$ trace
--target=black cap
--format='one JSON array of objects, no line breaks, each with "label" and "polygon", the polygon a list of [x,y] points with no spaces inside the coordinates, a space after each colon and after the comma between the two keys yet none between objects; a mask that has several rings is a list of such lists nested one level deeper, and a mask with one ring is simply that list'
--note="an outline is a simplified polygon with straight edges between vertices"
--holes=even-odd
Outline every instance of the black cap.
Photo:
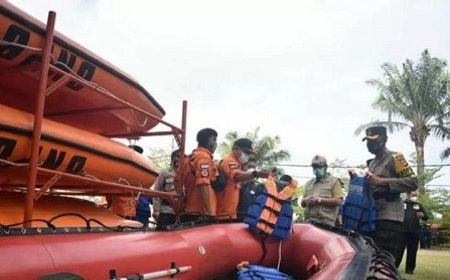
[{"label": "black cap", "polygon": [[366,135],[362,140],[362,141],[369,140],[377,140],[380,138],[387,138],[387,132],[386,127],[382,126],[373,126],[375,127],[370,127],[366,129]]},{"label": "black cap", "polygon": [[132,149],[140,154],[143,154],[144,151],[143,148],[137,145],[129,145],[128,147]]},{"label": "black cap", "polygon": [[246,138],[241,138],[237,140],[236,140],[233,145],[233,148],[237,147],[242,149],[243,150],[247,153],[250,153],[255,154],[254,150],[253,149],[253,143],[250,139]]},{"label": "black cap", "polygon": [[292,181],[292,177],[289,175],[285,174],[281,176],[279,180],[282,181],[286,182],[290,182]]}]

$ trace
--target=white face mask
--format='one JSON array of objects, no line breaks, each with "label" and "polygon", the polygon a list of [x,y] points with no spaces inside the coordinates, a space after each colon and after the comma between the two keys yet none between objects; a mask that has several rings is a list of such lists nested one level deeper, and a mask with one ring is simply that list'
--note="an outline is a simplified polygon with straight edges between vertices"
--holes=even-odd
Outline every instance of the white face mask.
[{"label": "white face mask", "polygon": [[414,196],[410,198],[411,201],[416,202],[418,199],[418,197],[416,196]]},{"label": "white face mask", "polygon": [[248,163],[249,159],[249,155],[245,154],[246,153],[241,153],[241,156],[240,154],[238,161],[239,159],[240,164],[243,165],[247,163]]}]

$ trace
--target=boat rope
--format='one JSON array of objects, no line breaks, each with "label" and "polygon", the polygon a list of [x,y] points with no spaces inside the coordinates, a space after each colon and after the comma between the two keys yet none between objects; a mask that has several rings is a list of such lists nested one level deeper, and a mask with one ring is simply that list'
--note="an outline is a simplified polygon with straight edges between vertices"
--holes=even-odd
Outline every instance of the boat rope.
[{"label": "boat rope", "polygon": [[[398,274],[397,269],[395,266],[395,261],[392,255],[388,252],[379,248],[372,239],[367,237],[363,236],[364,240],[373,248],[374,248],[375,252],[372,256],[370,263],[369,272],[373,273],[365,279],[370,280],[387,279],[396,279],[401,280],[401,278]],[[377,276],[381,273],[381,277]]]},{"label": "boat rope", "polygon": [[[55,65],[59,65],[63,67],[66,70],[84,82],[88,84],[94,88],[102,92],[111,97],[116,98],[118,98],[116,96],[107,89],[91,81],[89,81],[85,79],[77,73],[74,70],[64,63],[55,59],[53,55],[51,55],[51,57]],[[145,116],[145,119],[143,123],[142,123],[138,120],[136,115],[134,109],[130,108],[131,111],[136,121],[141,127],[145,126],[148,121],[148,116]]]},{"label": "boat rope", "polygon": [[[141,194],[141,192],[138,192],[136,196],[135,196],[133,191],[130,191],[131,197],[132,199],[133,200],[128,202],[128,207],[133,208],[135,208],[135,206],[137,202],[138,201]],[[129,181],[122,177],[119,177],[118,180],[119,183],[125,182],[128,186],[132,186],[129,182]],[[138,185],[142,188],[143,188],[143,185],[141,184]]]},{"label": "boat rope", "polygon": [[[28,162],[18,163],[10,161],[4,159],[0,159],[0,163],[2,163],[17,167],[20,167],[29,166],[29,163]],[[43,165],[43,161],[39,161],[41,162],[38,162],[37,166],[41,166]]]},{"label": "boat rope", "polygon": [[[94,88],[100,91],[113,98],[117,98],[115,95],[105,88],[91,81],[87,80],[76,72],[66,64],[58,60],[54,57],[52,53],[50,53],[51,62],[56,66],[59,66],[79,79],[88,84]],[[18,47],[30,50],[36,52],[42,52],[43,50],[42,48],[34,47],[22,44],[12,42],[3,40],[0,40],[0,46],[11,46]],[[143,122],[139,121],[133,108],[130,108],[132,114],[135,120],[140,127],[144,127],[148,123],[149,118],[146,114]]]},{"label": "boat rope", "polygon": [[139,125],[139,126],[144,127],[147,123],[149,118],[147,117],[149,116],[144,116],[145,118],[143,122],[141,123],[138,119],[134,110],[132,109],[131,108],[131,112],[135,120]]},{"label": "boat rope", "polygon": [[0,40],[0,46],[13,46],[22,48],[31,50],[37,52],[42,52],[42,48],[33,47],[21,44],[8,41],[2,40]]},{"label": "boat rope", "polygon": [[278,259],[277,270],[281,269],[280,268],[282,257],[282,241],[284,240],[280,240],[279,242],[278,251]]}]

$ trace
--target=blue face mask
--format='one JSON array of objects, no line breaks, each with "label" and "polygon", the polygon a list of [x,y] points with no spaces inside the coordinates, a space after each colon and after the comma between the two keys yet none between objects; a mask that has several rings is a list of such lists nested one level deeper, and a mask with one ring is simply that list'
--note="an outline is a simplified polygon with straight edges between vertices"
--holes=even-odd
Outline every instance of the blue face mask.
[{"label": "blue face mask", "polygon": [[317,179],[323,179],[321,178],[325,177],[326,173],[326,168],[324,167],[317,167],[313,168],[313,173]]}]

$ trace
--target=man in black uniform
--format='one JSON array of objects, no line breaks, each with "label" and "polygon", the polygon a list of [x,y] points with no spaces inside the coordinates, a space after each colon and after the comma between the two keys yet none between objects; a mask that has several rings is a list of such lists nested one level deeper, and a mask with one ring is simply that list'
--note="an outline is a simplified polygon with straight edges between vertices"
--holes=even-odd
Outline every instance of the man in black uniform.
[{"label": "man in black uniform", "polygon": [[400,263],[403,256],[404,249],[407,248],[407,256],[406,261],[405,272],[409,274],[413,274],[416,264],[416,257],[418,248],[420,233],[420,226],[419,219],[424,221],[428,220],[428,216],[425,210],[421,204],[417,202],[417,193],[413,191],[409,193],[407,198],[404,202],[404,211],[405,215],[403,224],[404,234],[404,239],[402,245],[402,255],[400,256],[399,263]]},{"label": "man in black uniform", "polygon": [[367,176],[369,184],[372,189],[377,211],[377,219],[376,228],[371,236],[374,240],[377,246],[391,253],[396,261],[398,267],[402,252],[401,244],[403,239],[402,224],[404,217],[403,204],[400,198],[400,193],[413,191],[416,190],[418,185],[417,178],[401,153],[391,151],[386,148],[387,136],[386,128],[381,126],[377,126],[366,129],[366,136],[362,139],[367,142],[367,147],[369,152],[376,156],[367,162],[368,168]]}]

